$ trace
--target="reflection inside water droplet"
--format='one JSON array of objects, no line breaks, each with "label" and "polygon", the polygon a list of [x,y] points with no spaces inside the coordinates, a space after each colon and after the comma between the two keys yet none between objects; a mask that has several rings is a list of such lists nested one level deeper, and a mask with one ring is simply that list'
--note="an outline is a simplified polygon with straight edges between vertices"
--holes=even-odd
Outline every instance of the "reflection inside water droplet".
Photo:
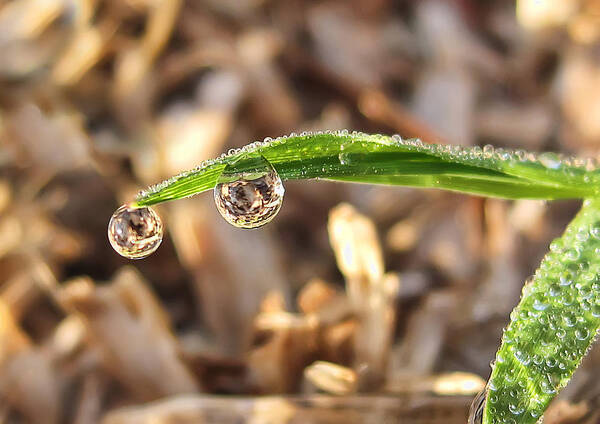
[{"label": "reflection inside water droplet", "polygon": [[217,209],[226,221],[237,227],[244,228],[257,228],[271,221],[276,215],[280,209],[283,201],[284,189],[281,179],[275,169],[264,157],[246,158],[243,163],[236,163],[236,169],[245,169],[241,172],[229,172],[230,164],[223,172],[214,190],[214,196]]},{"label": "reflection inside water droplet", "polygon": [[131,259],[140,259],[146,257],[152,253],[158,248],[162,241],[163,235],[163,228],[161,220],[154,210],[148,207],[136,208],[128,205],[124,205],[115,211],[109,222],[108,229],[108,236],[110,243],[114,250],[122,256]]}]

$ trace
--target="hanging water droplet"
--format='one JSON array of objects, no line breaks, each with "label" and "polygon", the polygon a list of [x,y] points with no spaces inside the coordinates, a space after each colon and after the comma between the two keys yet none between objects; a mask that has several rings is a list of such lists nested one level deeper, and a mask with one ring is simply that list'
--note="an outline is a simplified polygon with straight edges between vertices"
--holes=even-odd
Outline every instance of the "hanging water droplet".
[{"label": "hanging water droplet", "polygon": [[284,193],[284,187],[278,174],[273,167],[263,156],[255,158],[245,159],[248,172],[228,172],[229,165],[223,172],[214,190],[214,196],[217,209],[226,221],[237,227],[244,228],[257,228],[269,222],[276,216],[282,205]]},{"label": "hanging water droplet", "polygon": [[131,259],[141,259],[146,257],[153,253],[158,248],[162,241],[163,235],[163,228],[161,220],[155,211],[148,207],[144,207],[138,208],[127,205],[123,205],[114,212],[109,222],[108,229],[108,236],[110,243],[114,250],[122,256]]}]

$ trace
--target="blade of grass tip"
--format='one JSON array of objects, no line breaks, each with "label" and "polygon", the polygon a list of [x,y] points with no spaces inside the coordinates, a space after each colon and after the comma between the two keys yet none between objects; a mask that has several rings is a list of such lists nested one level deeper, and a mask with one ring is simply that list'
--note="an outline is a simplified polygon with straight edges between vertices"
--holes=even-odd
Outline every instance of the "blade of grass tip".
[{"label": "blade of grass tip", "polygon": [[525,284],[520,303],[511,314],[511,321],[504,333],[502,344],[498,351],[488,386],[483,420],[484,424],[516,422],[523,424],[534,423],[538,421],[550,402],[568,381],[595,339],[600,323],[600,234],[600,199],[585,200],[581,210],[567,228],[562,237],[553,241],[547,254],[533,278]]},{"label": "blade of grass tip", "polygon": [[592,171],[589,162],[565,159],[551,153],[536,155],[520,151],[506,151],[501,149],[424,144],[418,140],[404,140],[397,136],[370,135],[356,132],[338,131],[340,132],[306,133],[253,143],[215,159],[204,162],[194,169],[175,176],[140,193],[135,201],[138,206],[145,206],[190,196],[213,188],[225,167],[232,173],[250,171],[257,155],[261,155],[272,164],[282,180],[317,178],[356,182],[438,188],[496,197],[549,199],[594,197],[597,193],[600,174],[596,171]]}]

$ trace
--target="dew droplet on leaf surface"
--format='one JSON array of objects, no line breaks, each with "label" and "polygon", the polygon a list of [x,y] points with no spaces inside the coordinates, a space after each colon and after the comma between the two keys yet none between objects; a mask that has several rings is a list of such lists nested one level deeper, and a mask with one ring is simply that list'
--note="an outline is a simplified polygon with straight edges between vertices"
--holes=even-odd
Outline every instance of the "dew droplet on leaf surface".
[{"label": "dew droplet on leaf surface", "polygon": [[348,153],[341,152],[340,154],[339,152],[338,158],[341,165],[348,165],[350,162],[350,157]]},{"label": "dew droplet on leaf surface", "polygon": [[488,144],[483,147],[483,156],[486,158],[490,158],[493,156],[494,152],[494,147],[491,145]]},{"label": "dew droplet on leaf surface", "polygon": [[144,207],[138,208],[127,205],[123,205],[115,211],[110,220],[108,227],[108,236],[110,243],[114,250],[122,256],[131,259],[141,259],[146,257],[153,253],[158,248],[162,241],[163,237],[163,226],[160,218],[154,210],[148,207]]},{"label": "dew droplet on leaf surface", "polygon": [[538,157],[539,162],[545,167],[551,169],[555,170],[560,168],[562,164],[560,158],[557,154],[550,152],[544,152],[546,153],[541,153]]},{"label": "dew droplet on leaf surface", "polygon": [[214,196],[217,209],[226,221],[237,227],[244,228],[256,228],[264,225],[271,221],[279,211],[283,202],[284,186],[277,172],[273,167],[263,156],[249,160],[250,168],[248,172],[232,172],[229,168],[233,165],[228,165],[223,172],[214,190]]}]

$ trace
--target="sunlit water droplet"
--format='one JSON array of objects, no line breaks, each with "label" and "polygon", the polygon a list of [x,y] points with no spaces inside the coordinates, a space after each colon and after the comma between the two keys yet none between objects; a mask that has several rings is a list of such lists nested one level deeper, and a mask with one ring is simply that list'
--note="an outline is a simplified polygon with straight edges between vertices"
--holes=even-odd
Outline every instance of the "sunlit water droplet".
[{"label": "sunlit water droplet", "polygon": [[226,221],[237,227],[244,228],[256,228],[266,224],[274,218],[280,209],[283,201],[284,189],[281,179],[275,169],[263,156],[255,160],[256,168],[252,172],[239,174],[229,173],[226,167],[214,191],[214,196],[217,209]]},{"label": "sunlit water droplet", "polygon": [[160,218],[154,210],[148,207],[135,208],[128,205],[124,205],[115,211],[109,222],[108,229],[108,237],[111,245],[118,254],[130,259],[142,259],[153,253],[158,248],[162,241],[163,235],[163,226]]}]

